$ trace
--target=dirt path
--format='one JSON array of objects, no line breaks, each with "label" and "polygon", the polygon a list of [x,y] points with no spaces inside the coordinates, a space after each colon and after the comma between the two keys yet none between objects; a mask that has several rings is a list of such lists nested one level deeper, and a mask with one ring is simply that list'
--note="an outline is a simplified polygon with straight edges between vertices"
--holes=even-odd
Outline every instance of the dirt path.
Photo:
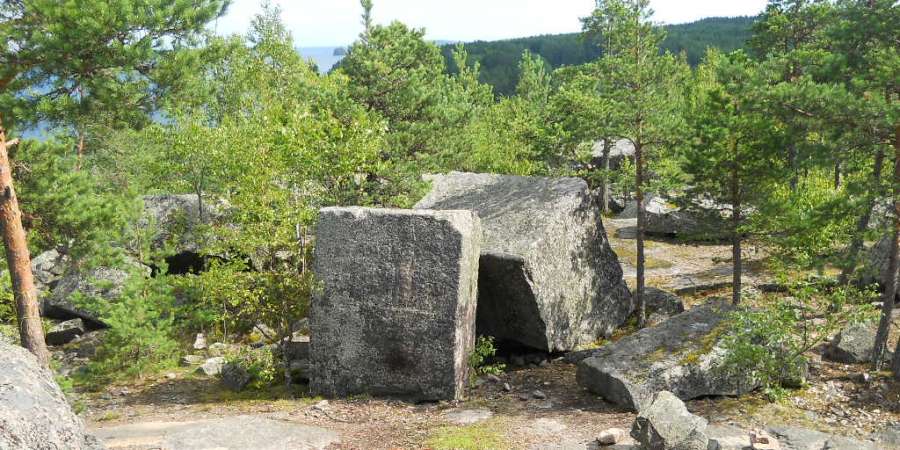
[{"label": "dirt path", "polygon": [[[545,367],[511,372],[503,375],[500,383],[483,381],[473,388],[468,401],[423,404],[417,405],[394,401],[362,398],[324,401],[318,398],[282,399],[254,399],[251,394],[239,396],[225,392],[215,381],[199,378],[187,372],[177,374],[175,379],[164,378],[140,388],[129,388],[125,393],[119,387],[85,400],[88,407],[85,417],[89,427],[113,449],[158,448],[168,435],[189,433],[193,428],[197,434],[211,420],[239,416],[264,418],[291,424],[336,432],[341,444],[332,444],[332,448],[376,449],[417,448],[472,442],[494,443],[503,448],[591,448],[600,432],[611,427],[629,428],[635,416],[599,400],[576,385],[573,366],[558,360]],[[513,389],[504,391],[504,382]]]},{"label": "dirt path", "polygon": [[[471,390],[468,401],[420,404],[364,398],[324,401],[318,398],[303,397],[291,400],[251,393],[236,395],[223,390],[215,380],[205,379],[186,371],[146,383],[142,387],[116,388],[84,398],[87,409],[83,415],[90,429],[104,439],[110,449],[277,448],[265,445],[290,437],[305,436],[309,442],[331,442],[326,446],[281,446],[287,448],[381,449],[462,448],[559,449],[592,449],[601,431],[614,427],[629,430],[635,415],[594,397],[575,383],[575,366],[558,360],[543,367],[507,372],[498,383],[484,380]],[[737,399],[725,398],[705,399],[689,402],[689,409],[717,424],[732,424],[747,429],[783,424],[794,425],[863,439],[885,424],[900,423],[900,388],[885,377],[866,380],[852,373],[856,368],[816,361],[813,366],[811,388],[795,392],[783,402],[770,403],[758,395]],[[229,437],[230,432],[243,439],[253,439],[259,446],[246,446],[247,441]],[[209,445],[193,447],[185,446],[184,442],[200,442]],[[275,422],[270,428],[259,424],[262,419]],[[180,442],[178,447],[165,447],[166,442]],[[541,391],[546,398],[536,398],[535,391]],[[513,389],[504,391],[504,382]],[[235,446],[222,446],[222,440]]]}]

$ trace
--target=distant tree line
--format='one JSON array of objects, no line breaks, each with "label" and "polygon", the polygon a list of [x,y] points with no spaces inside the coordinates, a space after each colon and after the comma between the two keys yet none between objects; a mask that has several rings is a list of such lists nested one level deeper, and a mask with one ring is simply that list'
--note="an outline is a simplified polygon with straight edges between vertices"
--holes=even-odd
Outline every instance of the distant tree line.
[{"label": "distant tree line", "polygon": [[[581,33],[557,34],[488,42],[480,41],[464,44],[471,63],[480,63],[480,82],[492,85],[496,95],[514,95],[519,75],[519,63],[525,50],[537,55],[552,69],[564,66],[576,66],[595,60],[602,55],[602,48]],[[677,54],[684,53],[691,67],[699,65],[708,48],[716,48],[727,53],[744,47],[750,38],[755,17],[732,17],[728,18],[708,18],[690,23],[665,26],[666,37],[660,46],[662,50]],[[458,70],[453,61],[453,51],[456,45],[443,45],[442,51],[450,71],[454,73]]]}]

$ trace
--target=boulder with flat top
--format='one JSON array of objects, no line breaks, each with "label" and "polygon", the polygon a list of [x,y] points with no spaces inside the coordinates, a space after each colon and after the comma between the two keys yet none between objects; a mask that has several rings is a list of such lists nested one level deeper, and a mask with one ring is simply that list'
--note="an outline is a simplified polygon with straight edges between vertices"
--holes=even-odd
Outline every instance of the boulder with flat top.
[{"label": "boulder with flat top", "polygon": [[365,394],[396,397],[414,400],[452,400],[461,398],[468,378],[468,359],[474,347],[479,255],[482,232],[478,216],[470,211],[440,211],[353,208],[324,208],[319,216],[314,271],[322,287],[310,303],[310,385],[313,391],[326,396]]},{"label": "boulder with flat top", "polygon": [[508,176],[454,172],[449,174],[425,176],[431,183],[431,192],[415,206],[420,209],[475,211],[483,222],[484,241],[481,253],[477,323],[478,335],[494,336],[500,342],[509,341],[522,346],[546,352],[566,351],[608,335],[624,321],[634,308],[632,298],[622,276],[622,270],[616,255],[611,249],[599,214],[600,210],[585,181],[577,178],[553,178]]}]

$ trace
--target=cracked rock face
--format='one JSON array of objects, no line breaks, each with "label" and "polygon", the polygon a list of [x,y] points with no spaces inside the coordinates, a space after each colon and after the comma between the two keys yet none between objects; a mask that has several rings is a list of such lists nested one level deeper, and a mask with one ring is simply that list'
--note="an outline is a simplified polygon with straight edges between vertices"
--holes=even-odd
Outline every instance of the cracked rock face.
[{"label": "cracked rock face", "polygon": [[484,240],[481,253],[477,323],[478,333],[544,351],[568,351],[609,334],[624,321],[633,309],[633,302],[616,255],[610,248],[597,206],[585,182],[576,178],[551,178],[508,176],[452,172],[446,175],[430,175],[425,178],[433,183],[431,192],[415,206],[419,209],[475,211],[481,219],[484,231]]},{"label": "cracked rock face", "polygon": [[719,337],[725,332],[723,328],[726,315],[732,308],[724,302],[712,302],[692,309],[676,316],[657,326],[641,330],[614,343],[608,344],[583,356],[588,356],[578,364],[577,379],[579,384],[610,402],[635,410],[640,411],[651,402],[657,392],[670,391],[682,400],[718,395],[740,395],[754,389],[757,383],[746,377],[723,370],[727,352],[719,344]]},{"label": "cracked rock face", "polygon": [[706,433],[708,424],[705,419],[691,414],[680,399],[670,392],[663,391],[656,394],[648,405],[641,410],[633,425],[631,436],[640,444],[640,448],[648,450],[707,450],[709,446],[709,440]]},{"label": "cracked rock face", "polygon": [[32,268],[35,285],[40,293],[44,291],[51,290],[60,277],[64,274],[69,261],[68,256],[60,254],[56,249],[43,252],[32,259]]},{"label": "cracked rock face", "polygon": [[93,437],[85,433],[83,423],[72,411],[59,387],[48,370],[41,368],[34,357],[22,348],[0,342],[0,393],[0,449],[70,449],[74,450],[103,448]]},{"label": "cracked rock face", "polygon": [[309,319],[311,389],[328,397],[367,394],[422,400],[450,400],[462,398],[468,374],[468,358],[474,347],[479,255],[482,232],[478,216],[470,211],[432,211],[358,208],[327,208],[320,211],[314,269],[323,289],[312,300]]}]

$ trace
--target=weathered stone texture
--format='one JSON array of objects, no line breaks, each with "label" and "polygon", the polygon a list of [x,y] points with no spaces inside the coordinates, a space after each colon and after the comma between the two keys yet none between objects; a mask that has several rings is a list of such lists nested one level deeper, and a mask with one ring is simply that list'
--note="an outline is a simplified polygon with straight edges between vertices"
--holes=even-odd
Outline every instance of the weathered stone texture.
[{"label": "weathered stone texture", "polygon": [[0,342],[0,415],[0,450],[27,449],[33,450],[68,449],[74,450],[103,448],[93,437],[85,433],[83,423],[72,411],[59,387],[48,370],[41,368],[34,357],[23,348]]},{"label": "weathered stone texture", "polygon": [[47,291],[52,289],[55,283],[64,273],[69,261],[68,256],[59,253],[56,249],[43,252],[32,259],[32,268],[35,284],[39,292]]},{"label": "weathered stone texture", "polygon": [[655,395],[647,406],[641,410],[633,425],[631,436],[638,442],[641,449],[648,450],[707,450],[709,446],[709,440],[706,433],[708,424],[706,420],[690,413],[680,399],[670,392],[662,391]]},{"label": "weathered stone texture", "polygon": [[627,318],[633,308],[632,298],[623,280],[621,267],[615,254],[610,248],[595,200],[584,181],[576,178],[550,178],[507,176],[453,172],[446,175],[432,175],[425,177],[432,182],[432,191],[415,206],[422,209],[472,210],[477,212],[484,226],[484,242],[481,255],[477,323],[478,333],[545,351],[567,351],[611,332]]},{"label": "weathered stone texture", "polygon": [[314,391],[327,396],[342,396],[363,393],[420,400],[458,399],[462,396],[468,370],[467,359],[474,346],[478,263],[482,232],[478,216],[470,211],[423,211],[353,208],[327,208],[320,211],[314,269],[323,289],[313,300],[310,309],[310,341],[311,386]]},{"label": "weathered stone texture", "polygon": [[167,194],[163,195],[151,195],[142,197],[144,208],[138,226],[153,230],[151,246],[155,249],[161,249],[168,245],[174,245],[174,253],[191,252],[196,252],[200,250],[202,238],[198,231],[198,227],[205,225],[210,225],[221,218],[221,205],[209,202],[205,200],[201,203],[195,194]]},{"label": "weathered stone texture", "polygon": [[725,315],[732,308],[723,302],[712,302],[692,309],[676,316],[657,326],[641,330],[614,343],[609,344],[589,353],[578,365],[577,378],[579,384],[613,403],[639,411],[647,406],[657,392],[670,391],[683,400],[716,395],[738,395],[752,390],[756,385],[754,381],[739,374],[731,373],[723,369],[726,355],[725,349],[719,345],[719,339],[727,330],[723,330]]},{"label": "weathered stone texture", "polygon": [[84,271],[80,271],[73,267],[68,270],[62,278],[57,281],[52,293],[42,299],[42,315],[49,318],[60,320],[68,320],[79,318],[85,321],[85,325],[90,329],[103,328],[107,326],[95,311],[90,311],[74,303],[74,299],[76,295],[107,301],[114,301],[122,295],[131,270],[141,273],[145,276],[150,276],[150,268],[131,258],[125,258],[128,269],[112,267],[98,267]]},{"label": "weathered stone texture", "polygon": [[[877,283],[885,287],[889,276],[889,264],[891,245],[891,236],[885,236],[876,243],[869,251],[868,259],[866,262],[866,270],[864,274],[863,281],[867,283]],[[898,297],[900,297],[900,290],[898,290]]]},{"label": "weathered stone texture", "polygon": [[671,317],[684,312],[685,308],[682,299],[674,294],[663,290],[651,287],[646,287],[644,293],[644,298],[646,305],[647,319],[649,324],[654,325],[661,323]]},{"label": "weathered stone texture", "polygon": [[832,341],[826,348],[823,356],[827,359],[833,361],[848,364],[866,363],[871,362],[874,351],[874,343],[878,325],[877,321],[863,323],[851,324],[844,328]]}]

